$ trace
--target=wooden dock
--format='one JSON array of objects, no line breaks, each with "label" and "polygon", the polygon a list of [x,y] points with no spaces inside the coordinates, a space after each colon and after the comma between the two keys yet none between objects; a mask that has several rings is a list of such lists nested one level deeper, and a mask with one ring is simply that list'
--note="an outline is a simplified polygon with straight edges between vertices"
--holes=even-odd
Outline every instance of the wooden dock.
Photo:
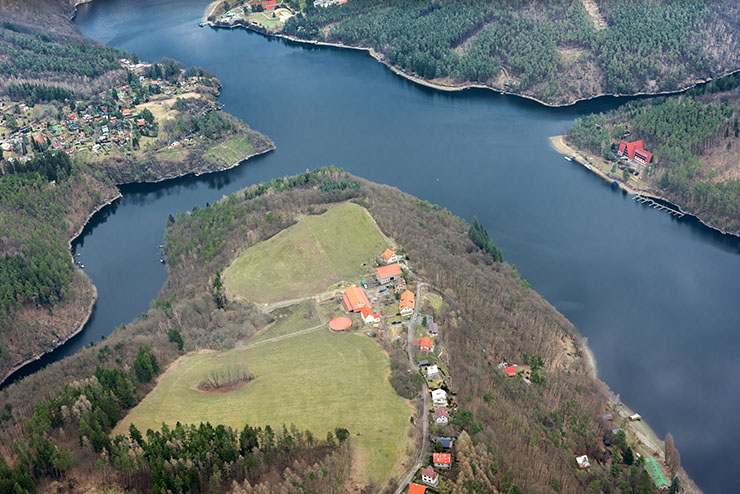
[{"label": "wooden dock", "polygon": [[682,218],[685,214],[685,213],[664,205],[657,202],[651,198],[637,194],[633,196],[633,199],[642,204],[645,204],[653,208],[661,211],[665,211],[672,215],[674,215],[679,218]]}]

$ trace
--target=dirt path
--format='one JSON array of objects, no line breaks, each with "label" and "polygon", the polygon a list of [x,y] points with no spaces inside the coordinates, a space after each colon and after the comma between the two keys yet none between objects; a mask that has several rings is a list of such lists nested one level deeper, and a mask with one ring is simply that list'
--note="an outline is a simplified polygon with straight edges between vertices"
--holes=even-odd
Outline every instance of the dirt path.
[{"label": "dirt path", "polygon": [[247,349],[265,343],[272,342],[303,334],[314,331],[326,326],[323,323],[312,327],[291,333],[281,335],[270,338],[256,342],[244,345],[238,347],[239,350]]},{"label": "dirt path", "polygon": [[605,20],[599,11],[598,7],[594,0],[580,0],[584,7],[587,11],[589,15],[592,19],[594,26],[595,30],[600,30],[605,29],[607,25]]},{"label": "dirt path", "polygon": [[[427,442],[429,423],[429,408],[428,404],[429,396],[429,392],[425,380],[422,391],[424,399],[422,416],[420,419],[422,422],[422,428],[421,442],[416,462],[405,477],[400,482],[395,494],[401,494],[405,488],[410,482],[417,471],[421,468],[428,453],[428,440]],[[418,372],[418,368],[413,358],[413,344],[412,346],[413,333],[419,313],[419,308],[421,305],[421,287],[428,285],[425,283],[418,283],[416,297],[417,302],[415,305],[414,313],[407,327],[407,351],[411,367],[414,372]]]}]

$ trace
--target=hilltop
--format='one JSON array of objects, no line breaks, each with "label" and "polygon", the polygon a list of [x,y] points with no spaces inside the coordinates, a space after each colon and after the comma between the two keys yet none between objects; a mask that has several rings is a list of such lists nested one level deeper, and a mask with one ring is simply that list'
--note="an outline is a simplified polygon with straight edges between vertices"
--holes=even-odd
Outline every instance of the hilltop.
[{"label": "hilltop", "polygon": [[[147,315],[116,331],[104,341],[6,388],[4,420],[32,427],[2,427],[3,455],[13,459],[12,441],[29,441],[30,450],[51,446],[33,437],[41,433],[57,452],[69,452],[74,462],[57,462],[58,470],[37,470],[36,479],[43,487],[57,478],[79,480],[105,450],[116,456],[125,439],[105,440],[109,431],[125,432],[125,424],[143,420],[144,427],[178,420],[177,403],[190,404],[184,420],[264,427],[268,416],[256,408],[254,414],[234,415],[234,400],[246,400],[242,406],[259,406],[262,400],[279,399],[287,386],[298,386],[279,418],[320,431],[345,429],[355,435],[353,415],[331,414],[338,423],[311,424],[300,414],[335,406],[350,412],[340,392],[310,393],[311,383],[327,379],[347,387],[347,397],[355,396],[358,368],[361,383],[372,381],[374,389],[390,386],[417,407],[420,382],[449,390],[451,425],[430,427],[432,434],[456,436],[453,469],[444,475],[446,487],[461,492],[548,492],[556,484],[558,492],[575,493],[622,484],[652,492],[650,477],[631,456],[633,450],[645,456],[661,455],[640,442],[622,417],[605,415],[614,403],[605,385],[595,378],[577,330],[508,266],[477,221],[472,227],[444,209],[385,186],[371,183],[331,167],[254,186],[208,206],[172,218],[166,233],[168,280]],[[348,315],[362,329],[345,334],[329,333],[325,320],[346,312],[346,303],[332,294],[289,308],[263,306],[225,292],[220,274],[236,261],[314,215],[320,216],[345,203],[365,209],[407,267],[398,286],[415,287],[418,318],[401,319],[415,331],[410,340],[426,335],[433,314],[437,330],[432,352],[425,350],[426,340],[407,346],[394,314],[383,308],[381,322],[363,327],[358,314]],[[93,372],[101,386],[117,382],[104,373],[122,372],[136,383],[104,388],[115,397],[104,419],[95,413],[104,404],[95,402],[85,423],[61,410],[71,409]],[[84,475],[90,485],[146,479],[151,466],[138,467],[134,475],[118,473],[123,464],[111,464],[105,477]],[[190,387],[209,375],[213,381],[245,383],[223,394],[200,395]],[[220,468],[224,475],[215,490],[251,492],[236,472]],[[355,454],[336,479],[355,485],[361,478],[357,472],[376,464],[358,463]],[[386,299],[380,283],[366,278],[368,298],[398,310],[394,296]],[[444,384],[435,375],[414,378],[405,348],[416,362],[437,365]],[[413,412],[414,425],[402,414],[416,444],[424,444],[422,407]],[[589,469],[578,469],[574,457],[586,454],[592,463]],[[344,369],[341,379],[333,380],[325,369],[337,365]],[[390,421],[394,413],[381,407],[372,414]],[[261,353],[281,351],[282,360],[260,359]],[[370,437],[377,426],[362,421],[360,431]],[[350,282],[367,275],[361,270],[344,272]],[[272,476],[269,493],[289,477]],[[363,442],[351,434],[347,439],[351,451]],[[364,483],[367,492],[382,492],[382,486]],[[129,436],[136,442],[138,428],[129,429]],[[241,371],[228,371],[234,363],[245,366]],[[388,425],[381,428],[394,438],[396,433]],[[416,447],[400,451],[414,457]],[[620,425],[628,434],[611,433]],[[323,375],[310,375],[313,369],[324,369]],[[33,408],[40,397],[53,397]],[[372,262],[383,265],[379,251]],[[137,403],[127,422],[119,423]],[[151,378],[167,369],[156,384]],[[604,446],[605,436],[617,446]],[[59,392],[68,383],[74,383],[72,389]],[[230,373],[237,381],[219,378]],[[233,478],[240,486],[228,487]],[[181,402],[191,392],[195,398]]]},{"label": "hilltop", "polygon": [[294,15],[270,16],[271,5],[266,12],[253,12],[252,2],[241,0],[211,4],[209,20],[219,26],[239,26],[296,40],[367,49],[377,59],[404,77],[442,90],[457,90],[469,87],[482,87],[532,98],[549,105],[565,105],[606,94],[630,95],[675,92],[740,69],[740,8],[732,1],[706,2],[692,0],[681,2],[626,2],[619,0],[579,0],[495,2],[458,0],[442,2],[414,0],[323,2],[329,6],[314,8],[314,2],[286,2]]}]

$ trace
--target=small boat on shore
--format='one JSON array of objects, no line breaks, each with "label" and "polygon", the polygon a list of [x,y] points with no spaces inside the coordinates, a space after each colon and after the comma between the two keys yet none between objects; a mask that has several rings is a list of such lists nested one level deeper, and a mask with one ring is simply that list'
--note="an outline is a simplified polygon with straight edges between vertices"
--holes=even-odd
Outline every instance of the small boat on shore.
[{"label": "small boat on shore", "polygon": [[564,156],[564,159],[568,161],[573,161],[574,157],[572,156]]},{"label": "small boat on shore", "polygon": [[206,23],[205,23],[201,21],[201,22],[198,23],[199,27],[203,28],[204,27],[206,26]]}]

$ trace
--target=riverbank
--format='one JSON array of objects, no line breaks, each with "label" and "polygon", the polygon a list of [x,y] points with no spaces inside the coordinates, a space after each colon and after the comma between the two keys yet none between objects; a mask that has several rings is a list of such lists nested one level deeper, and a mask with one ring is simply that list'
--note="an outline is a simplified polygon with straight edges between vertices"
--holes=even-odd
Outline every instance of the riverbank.
[{"label": "riverbank", "polygon": [[632,195],[640,195],[648,199],[668,204],[671,208],[685,216],[689,216],[700,222],[703,226],[720,233],[734,237],[740,237],[740,235],[725,230],[709,223],[700,217],[683,209],[678,205],[663,196],[654,188],[645,186],[641,187],[639,182],[632,177],[633,184],[627,183],[622,179],[610,175],[608,171],[611,165],[602,158],[592,156],[566,143],[564,134],[550,137],[550,143],[552,148],[559,153],[584,167],[609,183],[616,183],[619,188]]},{"label": "riverbank", "polygon": [[[253,152],[234,162],[226,165],[221,165],[211,162],[212,166],[201,169],[193,169],[183,170],[179,173],[167,173],[159,179],[153,180],[122,182],[115,183],[114,192],[108,196],[105,200],[94,207],[84,219],[68,241],[68,248],[72,257],[72,244],[83,232],[85,228],[96,214],[123,196],[119,187],[125,185],[151,183],[159,183],[192,175],[199,176],[211,173],[223,172],[238,166],[251,158],[271,152],[277,147],[270,141],[271,145],[264,149]],[[92,290],[92,297],[87,308],[83,313],[82,322],[71,332],[50,348],[37,353],[10,368],[0,381],[0,390],[17,373],[27,366],[54,352],[65,345],[69,341],[83,331],[91,318],[98,298],[98,292],[93,282],[81,268],[75,267]]]},{"label": "riverbank", "polygon": [[214,10],[221,4],[224,0],[215,0],[208,5],[200,22],[211,27],[231,29],[240,27],[267,36],[280,38],[297,43],[364,51],[377,61],[385,66],[397,75],[417,84],[434,89],[447,92],[457,92],[472,89],[481,89],[490,90],[500,94],[519,97],[533,101],[546,107],[555,108],[562,108],[572,106],[578,103],[605,97],[625,98],[630,97],[653,97],[675,95],[683,93],[691,89],[708,83],[714,80],[740,73],[740,69],[729,70],[715,77],[698,80],[691,84],[672,90],[652,92],[618,93],[600,93],[585,97],[574,99],[566,103],[550,103],[531,95],[509,91],[504,88],[485,84],[469,82],[455,84],[449,83],[435,82],[405,71],[386,60],[384,55],[369,47],[348,45],[337,42],[328,42],[310,39],[305,39],[266,29],[260,26],[239,20],[232,23],[208,20]]}]

